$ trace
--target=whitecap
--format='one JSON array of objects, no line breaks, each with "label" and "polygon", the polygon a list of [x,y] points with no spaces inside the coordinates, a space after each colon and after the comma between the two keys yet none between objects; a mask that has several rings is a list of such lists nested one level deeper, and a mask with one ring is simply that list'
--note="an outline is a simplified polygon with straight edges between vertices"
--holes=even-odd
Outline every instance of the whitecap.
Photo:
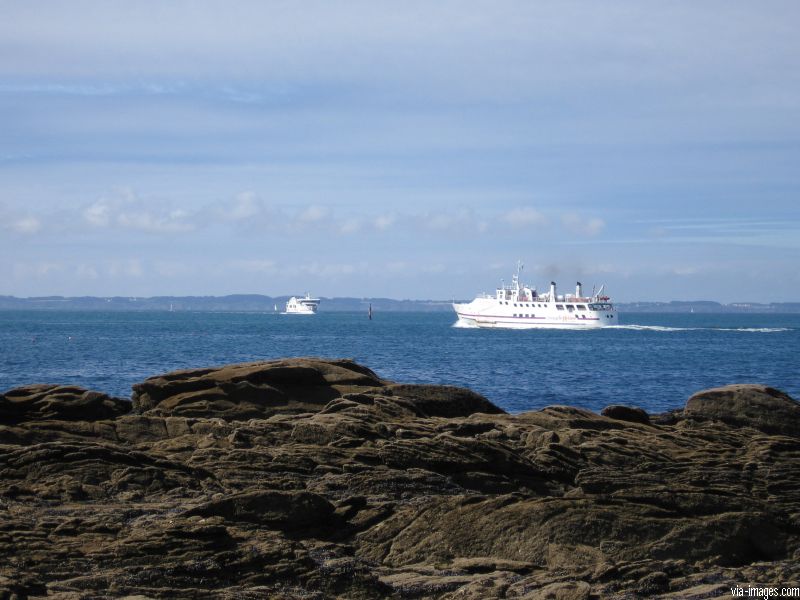
[{"label": "whitecap", "polygon": [[454,328],[479,328],[475,322],[470,322],[460,319],[459,319],[451,326]]}]

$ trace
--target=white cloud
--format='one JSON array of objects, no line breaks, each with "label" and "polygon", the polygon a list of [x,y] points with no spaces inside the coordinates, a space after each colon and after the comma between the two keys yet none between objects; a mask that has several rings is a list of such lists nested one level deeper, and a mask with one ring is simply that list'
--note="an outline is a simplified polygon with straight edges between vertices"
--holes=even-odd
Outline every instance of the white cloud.
[{"label": "white cloud", "polygon": [[[84,10],[75,10],[70,2],[48,6],[48,18],[43,20],[38,2],[8,3],[0,28],[5,47],[0,59],[0,74],[9,79],[19,75],[80,82],[92,77],[164,81],[221,79],[227,81],[262,79],[269,81],[315,80],[392,82],[420,93],[453,92],[517,98],[537,94],[557,84],[579,86],[598,81],[615,83],[684,82],[699,87],[697,97],[713,87],[723,94],[726,82],[745,82],[752,91],[781,90],[781,75],[790,71],[799,47],[793,26],[799,13],[795,2],[776,2],[769,11],[755,4],[714,1],[650,6],[631,1],[610,4],[513,2],[495,3],[465,3],[446,0],[434,3],[412,2],[397,6],[383,2],[324,3],[270,3],[243,1],[230,5],[216,1],[162,3],[157,20],[146,2],[83,2]],[[261,95],[226,84],[220,86],[233,98],[257,103]],[[81,93],[108,93],[109,84],[72,84]],[[715,36],[708,36],[707,23],[715,23]]]},{"label": "white cloud", "polygon": [[75,273],[78,278],[86,280],[96,280],[99,278],[99,274],[97,270],[93,265],[81,263],[75,268]]},{"label": "white cloud", "polygon": [[111,260],[106,262],[105,267],[107,274],[113,277],[132,277],[139,278],[143,276],[145,272],[141,261],[137,258],[130,258],[132,259]]},{"label": "white cloud", "polygon": [[14,221],[10,224],[10,228],[17,233],[28,235],[37,233],[41,229],[42,225],[41,221],[37,218],[32,216],[27,216]]},{"label": "white cloud", "polygon": [[339,232],[344,235],[351,235],[360,231],[361,227],[361,220],[354,218],[346,219],[339,224]]},{"label": "white cloud", "polygon": [[419,214],[413,217],[413,221],[417,224],[429,230],[436,232],[445,232],[455,234],[467,234],[481,233],[486,230],[485,220],[476,215],[473,210],[465,209],[451,211]]},{"label": "white cloud", "polygon": [[392,261],[387,263],[385,269],[390,272],[397,273],[407,271],[411,265],[407,261]]},{"label": "white cloud", "polygon": [[250,190],[237,194],[232,205],[229,209],[223,212],[226,219],[237,221],[250,219],[261,213],[263,208],[256,194]]},{"label": "white cloud", "polygon": [[84,221],[94,228],[102,229],[114,227],[151,233],[180,233],[194,230],[195,226],[191,219],[192,215],[187,210],[180,208],[159,207],[155,208],[148,206],[156,201],[145,202],[131,188],[120,188],[112,195],[100,199],[84,209],[82,215]]},{"label": "white cloud", "polygon": [[110,214],[110,208],[105,200],[99,200],[85,209],[83,215],[85,220],[91,225],[97,227],[107,227],[109,224],[111,219]]},{"label": "white cloud", "polygon": [[187,214],[185,211],[178,210],[171,211],[166,214],[158,215],[146,211],[136,212],[127,212],[121,213],[117,216],[116,221],[121,227],[151,233],[176,233],[192,231],[194,228],[194,224],[185,221]]},{"label": "white cloud", "polygon": [[300,213],[298,215],[296,219],[299,224],[310,224],[319,222],[323,220],[328,216],[330,212],[328,208],[321,206],[313,205],[308,207]]},{"label": "white cloud", "polygon": [[13,272],[16,279],[24,279],[32,277],[42,278],[46,278],[63,271],[65,267],[59,262],[43,260],[35,262],[17,262],[12,265]]},{"label": "white cloud", "polygon": [[396,220],[396,216],[393,214],[388,214],[384,215],[380,215],[376,217],[373,222],[376,229],[380,231],[384,231],[390,227],[394,224]]},{"label": "white cloud", "polygon": [[570,212],[562,215],[562,224],[571,232],[578,235],[589,236],[594,236],[600,233],[605,227],[605,220],[595,217],[590,217],[586,218],[574,212]]},{"label": "white cloud", "polygon": [[529,207],[523,207],[511,210],[501,215],[500,220],[515,228],[532,227],[546,225],[549,221],[541,212]]}]

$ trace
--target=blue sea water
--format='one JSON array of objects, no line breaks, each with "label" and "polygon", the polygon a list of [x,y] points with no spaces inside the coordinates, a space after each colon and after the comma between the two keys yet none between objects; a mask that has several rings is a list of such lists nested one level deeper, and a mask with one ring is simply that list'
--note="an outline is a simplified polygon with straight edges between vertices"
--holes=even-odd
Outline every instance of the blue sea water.
[{"label": "blue sea water", "polygon": [[622,314],[619,327],[591,331],[531,330],[519,331],[454,328],[455,316],[449,313],[378,313],[371,322],[364,313],[322,312],[313,317],[249,313],[0,311],[0,390],[31,383],[75,384],[121,397],[129,397],[132,384],[153,375],[176,369],[294,356],[348,357],[368,366],[383,377],[399,381],[461,385],[477,390],[507,411],[518,412],[563,403],[597,411],[612,403],[637,405],[652,413],[682,406],[692,392],[715,386],[743,382],[763,383],[782,389],[800,400],[800,315],[718,314]]}]

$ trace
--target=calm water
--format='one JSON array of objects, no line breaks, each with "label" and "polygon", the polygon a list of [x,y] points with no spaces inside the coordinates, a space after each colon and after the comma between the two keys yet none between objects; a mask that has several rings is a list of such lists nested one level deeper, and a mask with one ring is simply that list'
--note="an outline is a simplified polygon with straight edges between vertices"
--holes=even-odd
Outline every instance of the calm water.
[{"label": "calm water", "polygon": [[621,327],[592,331],[492,331],[452,327],[456,319],[450,313],[380,313],[370,322],[363,313],[321,313],[313,317],[224,313],[18,312],[0,312],[0,390],[35,382],[76,384],[128,398],[132,384],[149,376],[175,369],[293,356],[349,357],[370,367],[385,378],[408,382],[444,383],[471,387],[508,411],[522,411],[559,403],[599,410],[610,403],[636,404],[651,412],[682,406],[689,395],[700,389],[735,382],[760,382],[785,390],[800,399],[800,315],[621,314]]}]

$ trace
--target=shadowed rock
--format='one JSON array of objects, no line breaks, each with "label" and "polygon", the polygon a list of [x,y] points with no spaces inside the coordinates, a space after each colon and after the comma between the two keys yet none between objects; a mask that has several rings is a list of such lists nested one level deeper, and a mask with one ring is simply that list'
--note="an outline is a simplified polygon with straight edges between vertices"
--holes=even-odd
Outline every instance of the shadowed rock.
[{"label": "shadowed rock", "polygon": [[481,395],[467,389],[451,386],[394,384],[384,388],[383,392],[390,396],[396,396],[412,400],[413,404],[420,412],[421,416],[440,417],[452,417],[467,416],[474,413],[499,414],[504,413],[503,409],[498,408]]},{"label": "shadowed rock", "polygon": [[282,530],[302,530],[312,528],[325,528],[333,524],[332,520],[334,509],[332,504],[317,494],[306,492],[258,491],[239,494],[211,501],[186,512],[185,516],[199,515],[204,517],[217,516],[223,517],[227,521],[242,521]]},{"label": "shadowed rock", "polygon": [[613,419],[644,424],[650,424],[650,417],[643,409],[636,407],[630,407],[622,405],[613,405],[606,407],[601,411],[601,415]]},{"label": "shadowed rock", "polygon": [[43,384],[22,387],[7,391],[0,396],[0,424],[14,424],[26,421],[40,420],[83,421],[93,421],[109,419],[128,413],[131,409],[131,403],[101,393],[74,386],[64,386]]},{"label": "shadowed rock", "polygon": [[152,377],[134,387],[135,415],[124,401],[69,386],[28,386],[0,395],[0,597],[65,597],[356,599],[409,598],[464,600],[555,598],[718,598],[743,582],[789,583],[800,578],[800,449],[796,401],[765,386],[730,386],[694,394],[685,409],[652,419],[637,407],[609,406],[600,414],[563,405],[515,415],[506,414],[480,395],[455,387],[393,383],[349,360],[291,359],[180,371]]}]

